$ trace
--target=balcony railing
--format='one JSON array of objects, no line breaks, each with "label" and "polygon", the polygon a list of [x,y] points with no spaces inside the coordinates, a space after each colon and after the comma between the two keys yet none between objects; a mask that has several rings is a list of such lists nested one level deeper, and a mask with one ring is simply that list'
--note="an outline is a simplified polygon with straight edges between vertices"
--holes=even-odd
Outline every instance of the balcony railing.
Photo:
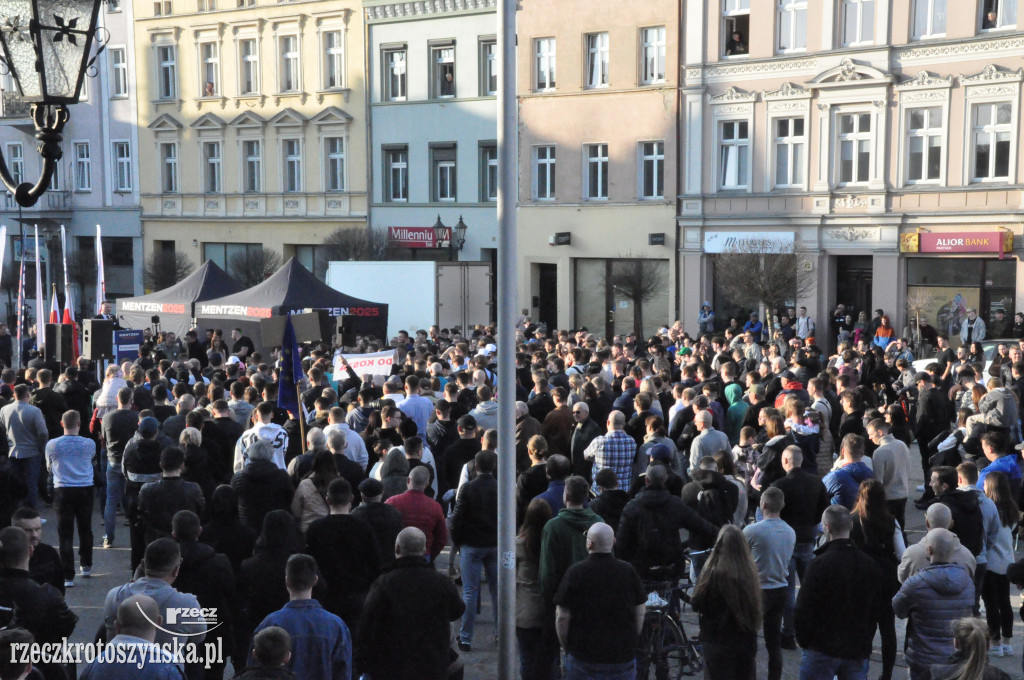
[{"label": "balcony railing", "polygon": [[4,91],[0,93],[0,117],[5,118],[25,118],[29,116],[30,112],[30,104],[23,101],[22,97],[19,93],[11,91]]}]

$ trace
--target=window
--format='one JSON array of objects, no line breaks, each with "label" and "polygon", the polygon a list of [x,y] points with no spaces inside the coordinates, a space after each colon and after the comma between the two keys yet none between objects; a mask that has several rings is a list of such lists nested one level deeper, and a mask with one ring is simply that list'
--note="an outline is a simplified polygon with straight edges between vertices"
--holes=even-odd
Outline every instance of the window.
[{"label": "window", "polygon": [[481,79],[480,88],[480,96],[493,96],[497,94],[498,86],[498,61],[497,44],[495,40],[489,39],[480,42],[480,75]]},{"label": "window", "polygon": [[74,142],[74,183],[75,191],[82,192],[87,192],[91,191],[91,155],[90,144],[87,142]]},{"label": "window", "polygon": [[216,0],[197,0],[197,9],[199,12],[210,11],[214,11],[216,8]]},{"label": "window", "polygon": [[384,201],[389,202],[406,202],[408,198],[408,147],[403,147],[385,149],[385,173],[384,182],[385,186]]},{"label": "window", "polygon": [[431,148],[432,184],[432,200],[436,202],[452,202],[456,201],[457,188],[456,183],[456,148],[453,144],[443,146],[436,146]]},{"label": "window", "polygon": [[323,89],[332,89],[344,87],[344,51],[342,39],[342,32],[338,30],[323,32],[323,57],[324,61],[323,70],[324,78]]},{"label": "window", "polygon": [[720,124],[720,189],[747,189],[749,169],[749,125],[747,121],[725,121]]},{"label": "window", "polygon": [[385,71],[383,100],[388,101],[404,101],[406,97],[406,48],[397,49],[386,49],[381,53]]},{"label": "window", "polygon": [[972,174],[974,181],[990,181],[994,180],[1005,181],[1009,179],[1012,127],[1012,114],[1013,108],[1010,102],[975,104],[972,114],[972,138],[973,156]]},{"label": "window", "polygon": [[665,168],[664,141],[644,142],[640,144],[640,198],[645,199],[659,199],[664,197],[664,174]]},{"label": "window", "polygon": [[299,90],[299,62],[298,37],[293,35],[279,37],[280,65],[278,88],[280,92],[294,92]]},{"label": "window", "polygon": [[255,0],[236,0],[236,6],[239,7],[251,6],[255,6]]},{"label": "window", "polygon": [[325,141],[325,190],[332,192],[340,192],[345,191],[345,139],[341,137],[327,137]]},{"label": "window", "polygon": [[260,140],[244,140],[242,143],[242,149],[244,162],[243,173],[243,191],[246,193],[259,193],[262,189],[262,144]]},{"label": "window", "polygon": [[176,68],[176,48],[173,46],[159,46],[157,49],[159,98],[164,100],[175,99],[177,95]]},{"label": "window", "polygon": [[913,20],[913,38],[919,39],[945,36],[946,26],[946,14],[947,0],[915,0]]},{"label": "window", "polygon": [[585,88],[599,88],[608,86],[609,56],[609,36],[607,32],[586,34],[586,63]]},{"label": "window", "polygon": [[154,16],[166,16],[172,14],[171,0],[157,0],[154,4]]},{"label": "window", "polygon": [[55,163],[53,174],[51,178],[49,190],[57,192],[62,190],[62,172],[60,163]]},{"label": "window", "polygon": [[851,113],[838,115],[838,168],[839,184],[852,184],[868,182],[870,177],[871,153],[871,113]]},{"label": "window", "polygon": [[126,50],[122,47],[109,49],[110,57],[110,64],[112,75],[112,96],[119,97],[128,95]]},{"label": "window", "polygon": [[301,265],[310,271],[317,271],[317,265],[320,261],[320,254],[316,245],[306,245],[296,244],[294,247],[294,255]]},{"label": "window", "polygon": [[132,176],[132,163],[130,142],[125,141],[115,141],[113,144],[113,152],[115,163],[115,173],[114,192],[131,192],[133,187]]},{"label": "window", "polygon": [[1018,0],[983,0],[982,5],[982,30],[1016,28],[1017,6]]},{"label": "window", "polygon": [[244,39],[239,41],[240,69],[239,94],[243,95],[256,94],[259,89],[259,58],[257,48],[257,41],[253,39]]},{"label": "window", "polygon": [[807,43],[806,37],[807,33],[807,0],[778,0],[778,51],[783,52],[806,49]]},{"label": "window", "polygon": [[24,180],[24,163],[23,148],[21,143],[8,143],[6,146],[6,152],[9,168],[16,185],[21,184]]},{"label": "window", "polygon": [[550,90],[556,87],[556,43],[555,38],[539,38],[534,41],[535,69],[535,86],[537,90]]},{"label": "window", "polygon": [[555,147],[551,145],[534,147],[534,199],[539,200],[551,200],[555,199],[556,182]]},{"label": "window", "polygon": [[940,180],[943,139],[942,108],[938,107],[909,109],[906,113],[907,119],[907,174],[906,179],[908,183],[935,181]]},{"label": "window", "polygon": [[203,88],[201,96],[206,97],[211,97],[219,95],[220,91],[219,72],[219,57],[218,44],[211,42],[200,44],[201,70],[201,80]]},{"label": "window", "polygon": [[298,192],[302,191],[302,161],[301,142],[297,139],[287,139],[282,141],[282,149],[284,180],[284,192]]},{"label": "window", "polygon": [[208,141],[203,143],[202,147],[204,162],[203,175],[204,173],[204,189],[206,193],[220,193],[222,190],[222,157],[221,142],[217,141]]},{"label": "window", "polygon": [[442,98],[455,97],[456,89],[454,77],[455,67],[455,50],[454,45],[450,44],[445,46],[435,46],[430,49],[431,58],[433,94],[435,98]]},{"label": "window", "polygon": [[230,275],[241,281],[246,281],[252,276],[251,272],[239,271],[239,267],[243,267],[257,259],[264,248],[263,243],[203,243],[203,258],[214,262]]},{"label": "window", "polygon": [[724,56],[740,56],[748,54],[750,0],[723,0],[723,36],[722,43],[724,47]]},{"label": "window", "polygon": [[177,143],[160,143],[160,152],[162,176],[162,189],[163,193],[178,193],[178,164]]},{"label": "window", "polygon": [[843,0],[842,7],[842,29],[843,33],[842,42],[843,46],[850,46],[868,44],[873,43],[875,0]]},{"label": "window", "polygon": [[488,144],[480,146],[480,176],[481,202],[497,201],[498,195],[498,158],[497,147],[492,144]]},{"label": "window", "polygon": [[666,57],[665,34],[665,27],[641,28],[642,64],[641,83],[646,84],[660,83],[665,81],[665,65]]},{"label": "window", "polygon": [[106,9],[108,13],[113,13],[121,11],[120,4],[120,0],[107,0],[106,5]]},{"label": "window", "polygon": [[585,147],[586,160],[585,171],[585,199],[606,200],[608,196],[608,173],[609,165],[607,144],[590,144]]},{"label": "window", "polygon": [[806,142],[804,118],[779,118],[772,121],[775,133],[775,171],[774,186],[779,187],[799,187],[804,185],[804,171]]}]

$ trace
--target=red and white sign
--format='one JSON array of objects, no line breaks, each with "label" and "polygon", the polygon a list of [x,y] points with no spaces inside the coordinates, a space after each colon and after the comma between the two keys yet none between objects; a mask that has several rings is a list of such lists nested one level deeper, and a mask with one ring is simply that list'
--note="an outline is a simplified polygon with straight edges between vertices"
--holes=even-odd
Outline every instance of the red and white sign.
[{"label": "red and white sign", "polygon": [[[383,384],[383,380],[391,374],[397,352],[393,350],[380,352],[367,354],[351,354],[341,355],[349,365],[360,378],[367,374],[375,376],[375,383]],[[334,366],[334,379],[343,380],[347,373],[341,363],[340,358],[336,358]]]},{"label": "red and white sign", "polygon": [[968,253],[975,252],[998,253],[1004,250],[1004,238],[1005,232],[980,232],[976,233],[920,233],[920,253]]},{"label": "red and white sign", "polygon": [[[388,238],[390,245],[398,247],[419,248],[433,248],[442,247],[437,242],[434,227],[408,227],[390,226],[388,230]],[[445,227],[442,243],[448,243],[451,238],[451,227]]]}]

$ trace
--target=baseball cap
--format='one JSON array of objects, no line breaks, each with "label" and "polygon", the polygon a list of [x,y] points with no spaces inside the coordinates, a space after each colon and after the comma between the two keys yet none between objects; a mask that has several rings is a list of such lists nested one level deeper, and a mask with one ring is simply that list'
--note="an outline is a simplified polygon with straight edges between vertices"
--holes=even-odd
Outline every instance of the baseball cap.
[{"label": "baseball cap", "polygon": [[652,460],[657,460],[667,462],[671,461],[671,449],[665,444],[659,443],[650,448],[647,452],[649,456]]},{"label": "baseball cap", "polygon": [[146,417],[141,420],[139,424],[138,431],[141,436],[148,438],[156,435],[159,430],[160,424],[156,418],[152,417]]},{"label": "baseball cap", "polygon": [[359,491],[364,497],[371,498],[382,495],[383,491],[383,487],[381,482],[372,478],[368,478],[360,482],[358,486]]}]

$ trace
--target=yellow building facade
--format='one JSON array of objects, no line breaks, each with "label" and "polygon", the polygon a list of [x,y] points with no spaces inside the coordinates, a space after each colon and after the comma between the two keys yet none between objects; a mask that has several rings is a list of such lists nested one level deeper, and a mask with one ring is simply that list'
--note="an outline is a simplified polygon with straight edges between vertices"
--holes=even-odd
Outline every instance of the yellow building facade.
[{"label": "yellow building facade", "polygon": [[241,280],[243,261],[258,259],[264,247],[286,258],[295,256],[312,269],[322,239],[340,227],[366,227],[367,189],[363,24],[357,2],[341,0],[298,0],[290,3],[253,0],[135,0],[135,29],[142,226],[145,255],[157,252],[185,253],[195,266],[210,258]]}]

